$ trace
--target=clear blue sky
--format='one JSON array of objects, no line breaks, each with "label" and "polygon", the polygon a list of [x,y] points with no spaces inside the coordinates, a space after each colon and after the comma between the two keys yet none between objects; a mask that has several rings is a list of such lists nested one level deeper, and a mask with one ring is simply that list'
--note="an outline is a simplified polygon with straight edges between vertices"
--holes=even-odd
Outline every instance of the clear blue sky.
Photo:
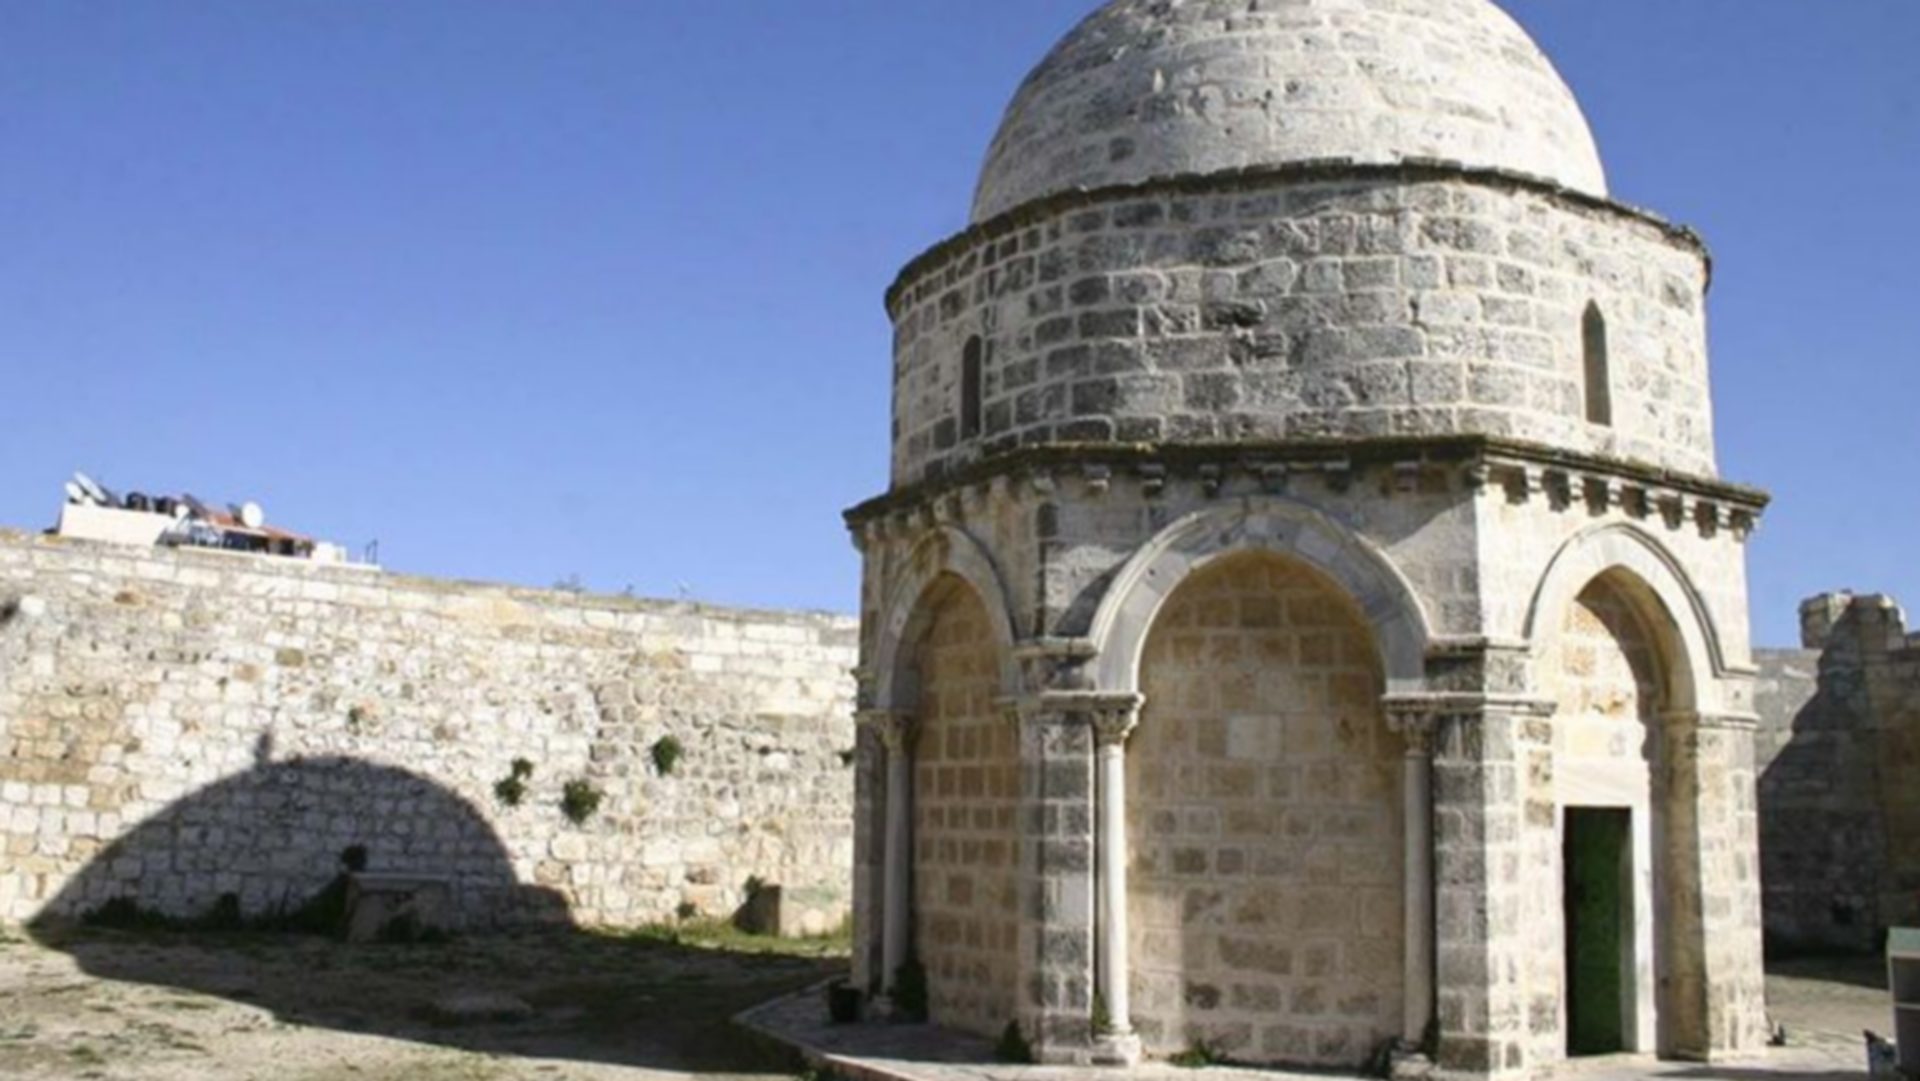
[{"label": "clear blue sky", "polygon": [[[546,585],[575,573],[594,588],[762,605],[854,609],[858,566],[838,514],[886,484],[889,343],[880,293],[906,259],[962,226],[980,156],[1016,82],[1092,0],[177,0],[167,3],[0,0],[0,523],[49,525],[68,471],[85,467],[115,486],[262,500],[275,521],[357,546],[374,537],[395,570]],[[1892,0],[1510,0],[1574,85],[1597,131],[1617,195],[1700,228],[1720,259],[1712,309],[1723,473],[1773,490],[1779,501],[1751,549],[1759,640],[1792,641],[1799,598],[1834,586],[1895,592],[1920,608],[1920,417],[1920,274],[1920,2]]]}]

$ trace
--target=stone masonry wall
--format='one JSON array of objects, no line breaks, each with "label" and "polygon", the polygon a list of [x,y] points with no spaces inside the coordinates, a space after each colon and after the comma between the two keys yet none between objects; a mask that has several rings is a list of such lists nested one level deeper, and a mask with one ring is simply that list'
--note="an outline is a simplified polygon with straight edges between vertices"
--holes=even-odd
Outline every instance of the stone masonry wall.
[{"label": "stone masonry wall", "polygon": [[[566,915],[583,924],[630,925],[671,917],[685,904],[709,915],[731,915],[752,875],[813,906],[812,929],[826,930],[844,914],[851,861],[854,623],[838,617],[738,611],[443,582],[218,553],[135,549],[0,532],[0,921],[75,913],[121,895],[178,915],[198,914],[229,892],[252,914],[298,903],[334,875],[342,848],[364,844],[374,871],[441,875],[453,881],[468,924]],[[563,784],[578,779],[605,794],[597,813],[576,826],[560,810]],[[520,758],[534,766],[523,802],[512,807],[494,791]],[[685,749],[674,770],[663,774],[650,749],[670,735]]]},{"label": "stone masonry wall", "polygon": [[939,1023],[995,1037],[1016,1017],[1019,915],[1018,898],[1020,763],[1017,728],[1005,719],[998,704],[999,663],[983,604],[964,583],[953,582],[935,607],[919,661],[922,697],[915,751],[915,899],[918,959],[927,971],[930,1015]]},{"label": "stone masonry wall", "polygon": [[[1018,445],[1039,443],[1213,443],[1312,438],[1473,434],[1523,439],[1709,477],[1715,474],[1704,327],[1705,259],[1697,243],[1641,216],[1498,181],[1396,174],[1332,179],[1209,181],[1205,188],[1109,192],[963,235],[910,267],[891,299],[895,323],[894,486],[911,484]],[[1584,413],[1582,316],[1591,301],[1607,319],[1614,424],[1589,424]],[[982,426],[977,438],[961,429],[962,356],[974,335],[985,344]]]},{"label": "stone masonry wall", "polygon": [[1400,1026],[1403,916],[1399,741],[1387,732],[1379,707],[1381,677],[1373,643],[1351,604],[1309,570],[1273,557],[1239,557],[1211,566],[1180,586],[1157,619],[1142,667],[1146,709],[1128,750],[1131,921],[1135,1022],[1150,1053],[1173,1054],[1200,1043],[1234,1059],[1350,1066],[1362,1063]]}]

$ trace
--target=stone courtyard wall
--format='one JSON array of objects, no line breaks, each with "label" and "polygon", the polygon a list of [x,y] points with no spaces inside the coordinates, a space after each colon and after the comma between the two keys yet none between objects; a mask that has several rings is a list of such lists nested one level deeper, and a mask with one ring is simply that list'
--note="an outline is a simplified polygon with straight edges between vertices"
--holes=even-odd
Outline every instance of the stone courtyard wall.
[{"label": "stone courtyard wall", "polygon": [[1908,634],[1903,612],[1889,597],[1833,594],[1810,599],[1802,608],[1803,649],[1755,651],[1760,673],[1756,702],[1762,721],[1757,740],[1766,929],[1770,947],[1781,950],[1877,950],[1886,926],[1920,922],[1920,764],[1920,641]]},{"label": "stone courtyard wall", "polygon": [[[250,915],[296,905],[335,875],[343,848],[365,846],[371,870],[448,878],[468,926],[536,917],[626,927],[692,910],[725,917],[744,901],[749,877],[784,887],[783,902],[808,908],[810,929],[827,931],[844,916],[851,863],[854,623],[841,617],[742,611],[447,582],[215,552],[125,548],[0,531],[0,921],[73,914],[122,896],[176,915],[197,915],[232,893]],[[586,782],[604,795],[595,813],[576,825],[560,807],[567,782]],[[517,806],[495,792],[519,758],[534,767]],[[684,749],[671,771],[662,771],[652,750],[669,736]]]}]

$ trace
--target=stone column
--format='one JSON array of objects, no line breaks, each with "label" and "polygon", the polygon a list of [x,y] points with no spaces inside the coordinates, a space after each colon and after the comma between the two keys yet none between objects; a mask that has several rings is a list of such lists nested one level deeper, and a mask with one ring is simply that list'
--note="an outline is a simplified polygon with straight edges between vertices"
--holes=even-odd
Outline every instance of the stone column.
[{"label": "stone column", "polygon": [[1534,712],[1525,704],[1494,703],[1475,696],[1441,710],[1433,741],[1434,894],[1438,1040],[1436,1065],[1442,1072],[1495,1076],[1527,1072],[1529,1035],[1524,982],[1526,899],[1521,880],[1521,764],[1517,751],[1520,724]]},{"label": "stone column", "polygon": [[888,712],[874,716],[875,727],[886,749],[886,793],[884,854],[883,858],[882,981],[888,995],[893,994],[895,981],[910,955],[912,866],[912,744],[916,729],[911,718],[900,712]]},{"label": "stone column", "polygon": [[1059,1065],[1085,1065],[1091,1060],[1095,916],[1094,745],[1084,702],[1074,693],[1047,692],[1024,699],[1019,706],[1022,730],[1021,930],[1022,994],[1021,1026],[1040,1062]]},{"label": "stone column", "polygon": [[1137,726],[1144,698],[1131,694],[1098,699],[1089,709],[1096,743],[1099,814],[1097,869],[1098,883],[1096,986],[1105,1017],[1096,1016],[1093,1053],[1096,1063],[1131,1065],[1141,1061],[1142,1047],[1131,1023],[1127,861],[1128,857],[1125,758],[1127,740]]},{"label": "stone column", "polygon": [[1656,928],[1668,956],[1668,980],[1661,994],[1663,1052],[1686,1058],[1708,1060],[1761,1047],[1766,1039],[1753,738],[1753,717],[1701,714],[1677,711],[1662,715],[1664,854],[1668,871],[1662,908],[1669,925]]},{"label": "stone column", "polygon": [[1413,706],[1391,709],[1388,719],[1390,727],[1401,735],[1406,745],[1403,768],[1404,912],[1404,1010],[1403,1041],[1409,1050],[1423,1048],[1434,1017],[1435,957],[1433,880],[1434,858],[1433,811],[1433,739],[1439,716],[1430,709]]},{"label": "stone column", "polygon": [[885,985],[881,970],[881,945],[883,938],[883,904],[886,749],[866,711],[857,714],[856,736],[853,905],[854,934],[852,964],[854,986],[869,994],[879,994]]}]

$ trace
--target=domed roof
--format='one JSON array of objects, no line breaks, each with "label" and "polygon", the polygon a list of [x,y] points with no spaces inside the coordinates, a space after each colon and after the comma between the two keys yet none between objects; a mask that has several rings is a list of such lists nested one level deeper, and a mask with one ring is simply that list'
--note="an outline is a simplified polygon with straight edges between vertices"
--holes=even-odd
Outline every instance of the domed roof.
[{"label": "domed roof", "polygon": [[1591,133],[1569,88],[1524,30],[1490,0],[1112,0],[1068,35],[1022,85],[991,148],[972,211],[976,223],[1052,193],[1174,176],[1342,157],[1364,165],[1438,159],[1532,175],[1599,197],[1607,194],[1603,168]]}]

